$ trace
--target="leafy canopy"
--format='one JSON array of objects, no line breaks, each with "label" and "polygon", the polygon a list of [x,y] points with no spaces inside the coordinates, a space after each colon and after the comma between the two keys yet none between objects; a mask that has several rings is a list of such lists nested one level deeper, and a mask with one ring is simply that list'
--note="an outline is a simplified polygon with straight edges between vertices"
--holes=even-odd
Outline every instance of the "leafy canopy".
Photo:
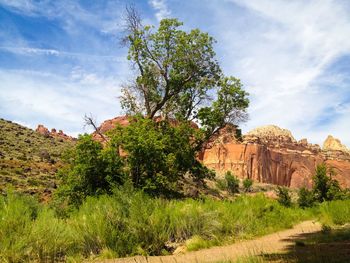
[{"label": "leafy canopy", "polygon": [[128,34],[124,41],[129,48],[128,59],[133,62],[137,74],[136,79],[133,83],[124,87],[120,98],[122,108],[129,114],[141,114],[151,119],[160,115],[166,119],[170,118],[185,121],[192,120],[200,123],[206,130],[209,136],[228,123],[236,124],[247,118],[246,109],[249,103],[248,94],[243,89],[239,79],[224,76],[217,60],[213,49],[214,39],[206,33],[201,32],[198,28],[187,32],[181,29],[182,23],[175,19],[163,19],[157,30],[151,26],[143,26],[139,17],[134,10],[128,10],[128,17],[127,22]]},{"label": "leafy canopy", "polygon": [[[188,32],[181,29],[182,23],[175,19],[163,19],[157,28],[142,25],[141,20],[134,9],[128,9],[127,20],[128,33],[123,42],[129,47],[128,58],[136,68],[136,77],[133,83],[124,87],[120,99],[122,107],[130,117],[129,126],[116,128],[107,135],[109,139],[104,148],[88,136],[81,137],[69,160],[69,167],[61,173],[65,175],[59,192],[66,194],[73,199],[82,200],[85,196],[109,192],[113,185],[131,181],[134,187],[155,195],[164,195],[178,191],[181,180],[188,176],[199,182],[213,174],[198,161],[197,157],[206,141],[221,128],[229,123],[236,124],[247,119],[246,109],[250,103],[239,79],[224,76],[215,56],[213,48],[214,38],[196,28]],[[229,180],[231,188],[237,187],[236,180]],[[200,124],[201,128],[194,128],[193,121]]]},{"label": "leafy canopy", "polygon": [[194,180],[199,181],[206,177],[212,176],[212,173],[199,162],[196,157],[196,152],[192,145],[195,141],[196,129],[192,127],[187,123],[171,123],[167,121],[155,121],[139,116],[129,120],[130,124],[125,127],[117,126],[110,134],[111,140],[115,145],[119,145],[124,153],[125,168],[135,188],[141,189],[153,195],[168,195],[176,192],[179,188],[179,184],[186,175],[192,177]]}]

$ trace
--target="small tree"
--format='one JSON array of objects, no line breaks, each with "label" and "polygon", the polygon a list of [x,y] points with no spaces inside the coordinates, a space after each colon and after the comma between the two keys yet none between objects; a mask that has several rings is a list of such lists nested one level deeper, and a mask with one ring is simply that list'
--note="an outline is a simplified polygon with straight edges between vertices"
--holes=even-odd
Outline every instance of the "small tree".
[{"label": "small tree", "polygon": [[341,189],[338,181],[334,179],[331,179],[329,183],[329,185],[327,193],[327,200],[340,200],[345,199],[346,195],[344,190],[344,193]]},{"label": "small tree", "polygon": [[298,205],[302,208],[311,207],[314,205],[315,201],[315,199],[312,191],[309,190],[304,187],[302,189],[301,187],[298,193]]},{"label": "small tree", "polygon": [[338,199],[342,199],[344,195],[339,185],[338,181],[332,178],[335,174],[334,170],[333,169],[329,169],[325,164],[321,164],[316,167],[316,172],[313,178],[313,193],[315,197],[315,198],[318,202],[329,201]]},{"label": "small tree", "polygon": [[77,145],[64,156],[67,165],[59,171],[58,174],[61,180],[60,185],[56,193],[59,198],[67,199],[68,203],[78,205],[88,196],[110,193],[112,189],[115,185],[122,184],[125,180],[125,175],[123,169],[123,162],[115,148],[107,145],[104,149],[100,143],[93,140],[91,135],[83,135],[78,138]]},{"label": "small tree", "polygon": [[286,207],[290,207],[292,203],[291,200],[291,196],[288,189],[289,188],[278,186],[276,192],[278,198],[278,202],[282,205]]},{"label": "small tree", "polygon": [[245,192],[250,192],[253,184],[253,180],[249,178],[247,178],[243,180],[243,185]]},{"label": "small tree", "polygon": [[238,178],[233,175],[231,171],[227,171],[225,175],[225,179],[227,183],[227,188],[230,193],[234,194],[239,192],[239,182]]}]

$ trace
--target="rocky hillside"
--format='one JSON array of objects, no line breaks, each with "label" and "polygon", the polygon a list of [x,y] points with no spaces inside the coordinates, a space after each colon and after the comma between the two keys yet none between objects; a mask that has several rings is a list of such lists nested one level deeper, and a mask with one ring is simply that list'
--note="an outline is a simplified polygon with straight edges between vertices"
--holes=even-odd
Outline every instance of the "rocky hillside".
[{"label": "rocky hillside", "polygon": [[62,165],[60,159],[62,153],[74,143],[73,139],[66,139],[61,136],[57,136],[50,134],[43,134],[4,119],[0,119],[0,191],[2,192],[9,188],[13,188],[19,191],[31,194],[37,194],[43,199],[48,197],[56,186],[56,178],[55,174],[58,168]]}]

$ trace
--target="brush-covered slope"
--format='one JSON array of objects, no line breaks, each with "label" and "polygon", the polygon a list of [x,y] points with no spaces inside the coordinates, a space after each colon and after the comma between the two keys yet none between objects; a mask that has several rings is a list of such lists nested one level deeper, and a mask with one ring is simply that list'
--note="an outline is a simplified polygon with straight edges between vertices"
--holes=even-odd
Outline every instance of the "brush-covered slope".
[{"label": "brush-covered slope", "polygon": [[0,193],[9,188],[22,192],[33,194],[38,194],[42,199],[46,199],[51,193],[56,186],[56,174],[57,170],[61,165],[61,156],[64,151],[70,147],[74,142],[51,136],[45,136],[25,127],[7,120],[0,119]]}]

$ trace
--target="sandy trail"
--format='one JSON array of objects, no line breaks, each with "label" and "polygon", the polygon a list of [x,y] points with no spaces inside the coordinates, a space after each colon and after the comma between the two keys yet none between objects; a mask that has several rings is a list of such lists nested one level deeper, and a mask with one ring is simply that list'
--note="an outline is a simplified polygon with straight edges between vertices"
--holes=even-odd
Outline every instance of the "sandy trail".
[{"label": "sandy trail", "polygon": [[141,257],[141,256],[101,261],[101,262],[116,263],[172,263],[205,262],[218,262],[228,260],[234,261],[240,258],[250,256],[258,255],[264,253],[280,253],[284,251],[288,245],[294,244],[293,238],[304,234],[317,232],[321,230],[321,226],[319,223],[311,221],[305,221],[293,227],[293,228],[268,235],[252,240],[238,242],[231,245],[210,248],[192,252],[188,252],[184,254],[164,256],[159,256]]}]

